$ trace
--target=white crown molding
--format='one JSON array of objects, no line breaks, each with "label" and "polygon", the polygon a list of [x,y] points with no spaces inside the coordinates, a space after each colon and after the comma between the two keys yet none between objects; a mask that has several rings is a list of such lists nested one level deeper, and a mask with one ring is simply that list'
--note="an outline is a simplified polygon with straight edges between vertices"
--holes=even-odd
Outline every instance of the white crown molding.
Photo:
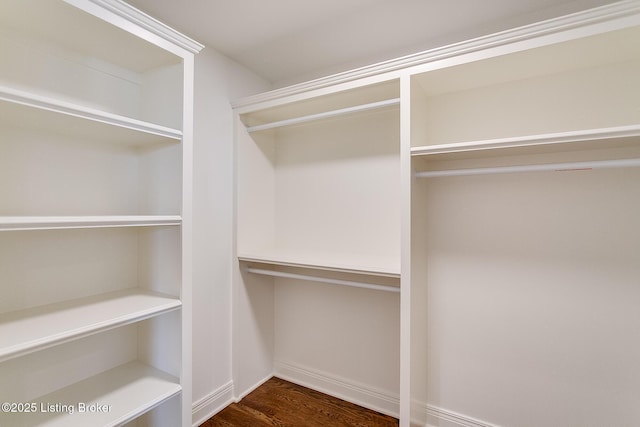
[{"label": "white crown molding", "polygon": [[461,55],[533,39],[587,26],[636,15],[640,15],[640,0],[624,0],[615,3],[539,22],[445,46],[436,48],[332,75],[289,86],[237,100],[232,103],[232,108],[241,108],[260,103],[349,82],[356,80],[389,74],[389,78],[396,78],[393,72],[434,62]]},{"label": "white crown molding", "polygon": [[157,36],[194,54],[198,53],[205,46],[166,25],[145,13],[121,0],[86,0],[104,9],[141,27]]}]

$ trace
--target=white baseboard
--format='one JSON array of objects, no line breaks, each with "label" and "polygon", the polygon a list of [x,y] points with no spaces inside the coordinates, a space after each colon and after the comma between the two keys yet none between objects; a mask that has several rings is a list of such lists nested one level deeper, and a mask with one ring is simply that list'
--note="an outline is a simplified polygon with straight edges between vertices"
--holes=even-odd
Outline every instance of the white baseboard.
[{"label": "white baseboard", "polygon": [[268,376],[259,381],[255,384],[249,388],[240,392],[239,393],[236,389],[235,392],[235,398],[234,400],[237,404],[241,400],[246,396],[258,388],[262,385],[267,381],[273,377],[273,374],[269,374]]},{"label": "white baseboard", "polygon": [[276,362],[274,375],[283,379],[324,393],[381,413],[395,417],[398,417],[399,411],[399,396],[384,391],[378,390],[364,384],[359,384],[345,378],[338,377],[292,364],[283,362]]},{"label": "white baseboard", "polygon": [[428,420],[427,427],[500,427],[500,426],[465,415],[431,405],[426,405],[426,409]]},{"label": "white baseboard", "polygon": [[224,408],[234,401],[233,390],[233,382],[231,381],[192,404],[192,418],[193,426],[196,427],[203,423]]},{"label": "white baseboard", "polygon": [[[356,404],[398,418],[399,408],[399,397],[372,388],[349,380],[284,362],[277,362],[274,374],[263,379],[237,396],[234,396],[234,385],[231,381],[194,403],[192,407],[192,413],[193,427],[197,427],[230,404],[239,401],[274,376],[342,399]],[[412,426],[427,427],[500,427],[500,426],[462,414],[435,406],[422,403],[412,402]],[[426,418],[428,422],[421,421]]]},{"label": "white baseboard", "polygon": [[410,427],[439,427],[441,426],[434,426],[427,423],[428,415],[428,405],[418,400],[412,399],[411,403],[410,412]]},{"label": "white baseboard", "polygon": [[237,396],[233,381],[230,381],[224,385],[196,402],[192,406],[192,417],[193,427],[197,427],[219,412],[230,404],[239,402],[240,400],[274,376],[270,375],[260,381],[248,389],[243,391]]}]

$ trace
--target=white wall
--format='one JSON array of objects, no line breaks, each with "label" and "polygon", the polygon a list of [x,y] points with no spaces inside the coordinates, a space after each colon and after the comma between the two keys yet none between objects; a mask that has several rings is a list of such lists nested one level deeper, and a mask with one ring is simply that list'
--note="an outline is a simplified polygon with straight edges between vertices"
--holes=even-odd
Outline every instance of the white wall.
[{"label": "white wall", "polygon": [[193,379],[194,423],[202,421],[231,399],[231,290],[233,190],[233,118],[229,100],[268,90],[269,86],[264,80],[210,48],[206,48],[196,56],[195,69],[194,205],[193,326]]},{"label": "white wall", "polygon": [[[640,418],[639,396],[640,318],[638,314],[640,264],[638,215],[640,208],[637,197],[640,171],[632,169],[543,173],[439,179],[430,180],[426,189],[428,200],[424,214],[429,225],[421,237],[427,240],[427,319],[426,323],[428,396],[432,416],[442,414],[432,409],[451,411],[473,426],[497,425],[506,427],[637,426]],[[435,417],[429,421],[433,427],[460,426],[445,417]]]}]

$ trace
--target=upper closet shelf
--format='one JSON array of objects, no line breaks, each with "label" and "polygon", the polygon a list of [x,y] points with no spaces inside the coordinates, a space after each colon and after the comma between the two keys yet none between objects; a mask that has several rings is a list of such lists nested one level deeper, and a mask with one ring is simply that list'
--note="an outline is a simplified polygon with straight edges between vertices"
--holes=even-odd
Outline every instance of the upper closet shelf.
[{"label": "upper closet shelf", "polygon": [[99,110],[90,108],[12,88],[0,86],[0,112],[2,119],[10,124],[33,126],[67,134],[87,136],[93,139],[139,144],[156,142],[164,140],[180,141],[182,137],[182,131]]},{"label": "upper closet shelf", "polygon": [[558,145],[591,141],[603,140],[611,140],[631,138],[640,136],[640,125],[624,126],[544,134],[505,138],[454,143],[412,147],[411,152],[413,156],[426,156],[479,151],[523,147],[539,147],[547,145]]},{"label": "upper closet shelf", "polygon": [[92,228],[138,227],[149,226],[181,225],[181,217],[178,215],[151,215],[145,216],[141,215],[139,216],[32,216],[0,216],[0,231],[15,231],[38,230]]},{"label": "upper closet shelf", "polygon": [[[181,392],[181,387],[177,379],[163,372],[138,362],[130,362],[32,401],[37,410],[27,416],[23,413],[0,413],[0,424],[15,427],[53,427],[120,426],[132,420]],[[99,410],[81,410],[83,404],[87,406],[91,404],[100,405]],[[48,405],[61,405],[56,408]],[[69,405],[74,406],[70,410]]]},{"label": "upper closet shelf", "polygon": [[399,98],[385,100],[359,105],[313,114],[286,119],[258,125],[248,126],[247,129],[248,132],[254,132],[299,124],[330,118],[372,110],[398,105],[401,102]]},{"label": "upper closet shelf", "polygon": [[129,324],[180,308],[181,304],[180,299],[138,290],[125,290],[37,307],[0,314],[0,362],[19,356],[113,328]]}]

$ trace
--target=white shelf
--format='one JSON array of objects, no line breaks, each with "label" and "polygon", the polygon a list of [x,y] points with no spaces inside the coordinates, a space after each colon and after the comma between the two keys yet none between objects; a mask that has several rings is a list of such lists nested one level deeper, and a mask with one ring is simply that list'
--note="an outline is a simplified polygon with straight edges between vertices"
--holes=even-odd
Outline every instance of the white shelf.
[{"label": "white shelf", "polygon": [[640,125],[625,126],[586,130],[535,135],[474,141],[412,147],[411,152],[412,156],[424,156],[491,150],[521,147],[538,147],[546,145],[556,145],[576,143],[590,141],[624,139],[636,137],[640,136]]},{"label": "white shelf", "polygon": [[356,261],[347,262],[349,257],[338,254],[331,256],[324,255],[320,256],[310,256],[306,257],[282,253],[262,254],[250,254],[244,253],[238,255],[239,261],[273,265],[340,272],[384,277],[400,278],[400,268],[390,264],[389,260],[377,259],[375,263],[373,259],[363,259]]},{"label": "white shelf", "polygon": [[146,216],[140,215],[138,216],[0,216],[0,231],[15,231],[38,230],[65,229],[94,228],[135,227],[158,226],[172,226],[181,224],[181,217],[178,215],[152,215]]},{"label": "white shelf", "polygon": [[182,302],[176,298],[139,290],[125,290],[110,293],[0,314],[0,362],[75,339],[135,322],[180,308]]},{"label": "white shelf", "polygon": [[24,124],[30,127],[36,126],[51,131],[87,135],[110,141],[123,141],[134,144],[155,143],[164,140],[180,141],[183,133],[179,130],[83,106],[17,89],[4,86],[0,86],[0,116],[10,124]]},{"label": "white shelf", "polygon": [[[118,426],[132,420],[181,392],[181,387],[177,379],[165,373],[138,362],[131,362],[37,399],[32,400],[36,405],[37,413],[0,413],[0,424],[15,427],[74,427],[99,426],[103,427]],[[109,405],[105,412],[79,412],[79,403],[90,404]],[[74,411],[46,412],[42,411],[57,403],[64,405],[73,405]]]}]

